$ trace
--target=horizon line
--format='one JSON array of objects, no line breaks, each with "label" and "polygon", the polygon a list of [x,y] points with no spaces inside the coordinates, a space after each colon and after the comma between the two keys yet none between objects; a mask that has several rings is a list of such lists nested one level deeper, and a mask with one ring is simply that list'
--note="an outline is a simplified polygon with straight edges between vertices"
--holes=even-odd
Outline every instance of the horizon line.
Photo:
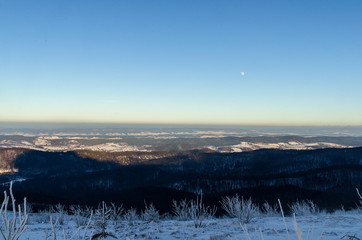
[{"label": "horizon line", "polygon": [[87,125],[93,125],[91,124],[98,125],[159,125],[182,126],[233,126],[238,127],[236,126],[263,127],[362,127],[362,124],[286,124],[264,123],[201,123],[197,122],[193,123],[187,122],[172,123],[158,122],[96,122],[74,121],[1,121],[0,119],[0,124],[60,124],[69,125],[73,124],[82,125],[82,124]]}]

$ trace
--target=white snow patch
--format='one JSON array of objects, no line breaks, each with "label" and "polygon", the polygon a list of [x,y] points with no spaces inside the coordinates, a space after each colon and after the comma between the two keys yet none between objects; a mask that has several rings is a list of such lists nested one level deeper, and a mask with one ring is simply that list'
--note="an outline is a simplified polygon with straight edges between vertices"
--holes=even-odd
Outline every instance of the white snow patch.
[{"label": "white snow patch", "polygon": [[47,146],[51,145],[50,141],[49,141],[43,137],[39,137],[37,138],[33,141],[35,145],[40,146]]}]

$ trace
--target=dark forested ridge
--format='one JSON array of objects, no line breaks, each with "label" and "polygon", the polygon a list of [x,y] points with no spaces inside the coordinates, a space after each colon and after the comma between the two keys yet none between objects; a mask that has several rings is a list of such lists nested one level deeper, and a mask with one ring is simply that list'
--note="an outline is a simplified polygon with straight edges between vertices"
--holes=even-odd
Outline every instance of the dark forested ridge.
[{"label": "dark forested ridge", "polygon": [[85,151],[57,152],[47,152],[22,149],[0,149],[0,165],[4,172],[0,177],[3,189],[7,188],[6,183],[12,180],[18,180],[14,185],[14,191],[21,196],[27,196],[29,201],[41,203],[70,203],[95,204],[100,201],[122,202],[127,205],[134,205],[143,204],[144,199],[154,202],[162,210],[168,211],[162,207],[173,199],[189,198],[202,191],[207,201],[217,203],[221,196],[238,193],[245,196],[250,196],[260,202],[265,200],[272,201],[279,198],[291,201],[304,198],[313,199],[323,206],[328,207],[338,207],[342,204],[352,207],[357,199],[355,188],[362,188],[362,148],[345,148],[340,149],[296,150],[261,150],[238,153],[219,153],[199,150],[183,152],[132,152],[114,153]]}]

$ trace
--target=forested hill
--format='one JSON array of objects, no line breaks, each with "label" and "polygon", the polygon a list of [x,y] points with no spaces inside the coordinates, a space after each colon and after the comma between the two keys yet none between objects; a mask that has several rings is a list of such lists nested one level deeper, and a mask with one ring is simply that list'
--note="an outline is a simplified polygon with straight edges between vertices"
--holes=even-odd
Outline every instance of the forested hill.
[{"label": "forested hill", "polygon": [[[143,195],[150,189],[167,193],[171,199],[173,193],[176,199],[185,196],[191,196],[201,191],[207,196],[217,196],[238,192],[261,198],[261,194],[257,188],[269,193],[268,198],[273,198],[273,191],[268,191],[275,188],[280,189],[277,197],[283,197],[283,188],[293,188],[313,192],[308,198],[319,198],[324,194],[333,195],[335,199],[330,199],[328,205],[340,204],[340,198],[354,199],[356,188],[362,188],[362,148],[346,148],[341,149],[295,150],[261,150],[238,153],[219,153],[208,151],[167,152],[124,152],[114,153],[85,151],[71,152],[46,152],[22,149],[0,149],[0,163],[3,173],[0,178],[5,190],[8,180],[17,180],[14,186],[15,191],[22,195],[27,195],[29,199],[38,202],[90,203],[97,200],[117,201],[116,197],[131,202],[123,193],[126,193],[133,198],[145,199],[153,194]],[[293,198],[293,192],[288,191],[289,197]],[[302,197],[295,193],[295,197]],[[139,189],[149,189],[144,191]]]}]

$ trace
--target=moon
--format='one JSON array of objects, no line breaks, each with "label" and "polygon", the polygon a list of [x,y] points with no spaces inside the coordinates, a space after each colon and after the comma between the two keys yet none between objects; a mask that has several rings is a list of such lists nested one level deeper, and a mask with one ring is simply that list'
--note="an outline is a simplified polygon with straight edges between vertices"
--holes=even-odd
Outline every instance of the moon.
[{"label": "moon", "polygon": [[245,72],[240,72],[242,77],[243,76],[245,75]]}]

